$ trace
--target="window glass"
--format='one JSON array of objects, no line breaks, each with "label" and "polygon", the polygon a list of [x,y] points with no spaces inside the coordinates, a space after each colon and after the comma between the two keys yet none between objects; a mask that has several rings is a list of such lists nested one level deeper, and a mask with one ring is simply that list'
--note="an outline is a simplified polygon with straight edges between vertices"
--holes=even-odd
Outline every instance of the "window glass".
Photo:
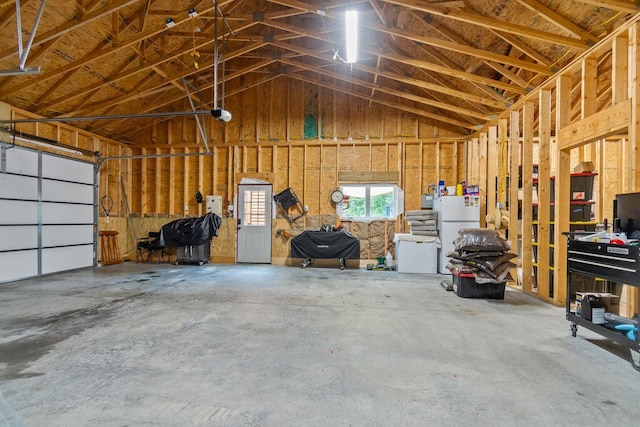
[{"label": "window glass", "polygon": [[264,226],[266,223],[266,191],[262,190],[247,190],[244,195],[244,226]]},{"label": "window glass", "polygon": [[395,184],[346,184],[341,186],[341,190],[345,196],[343,202],[337,206],[337,212],[340,217],[348,218],[361,219],[395,218],[398,214],[398,203],[400,190]]}]

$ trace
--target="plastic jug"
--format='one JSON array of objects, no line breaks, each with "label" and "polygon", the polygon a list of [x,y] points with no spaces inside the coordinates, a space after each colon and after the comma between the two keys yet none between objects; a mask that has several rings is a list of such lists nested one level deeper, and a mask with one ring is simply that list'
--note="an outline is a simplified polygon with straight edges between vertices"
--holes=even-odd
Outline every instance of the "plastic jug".
[{"label": "plastic jug", "polygon": [[440,180],[438,186],[437,193],[436,197],[441,197],[445,195],[446,195],[446,189],[445,182],[444,180]]},{"label": "plastic jug", "polygon": [[388,267],[392,266],[393,259],[391,253],[389,252],[387,252],[385,260],[385,265]]}]

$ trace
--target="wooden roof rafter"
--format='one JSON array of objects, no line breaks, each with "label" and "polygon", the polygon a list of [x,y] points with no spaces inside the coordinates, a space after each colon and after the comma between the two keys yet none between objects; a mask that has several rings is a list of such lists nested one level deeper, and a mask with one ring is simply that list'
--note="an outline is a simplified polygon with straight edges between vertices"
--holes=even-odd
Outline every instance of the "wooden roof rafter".
[{"label": "wooden roof rafter", "polygon": [[[403,97],[406,99],[443,110],[451,111],[464,116],[472,117],[480,120],[487,121],[491,118],[485,115],[475,111],[431,100],[414,94],[410,92],[408,93],[388,87],[383,87],[367,81],[352,77],[349,80],[350,83],[367,89],[375,89],[379,92],[398,97]],[[320,70],[316,67],[298,61],[282,59],[280,62],[294,67],[303,68],[312,72],[337,79],[344,79],[344,75],[327,70]]]},{"label": "wooden roof rafter", "polygon": [[[8,11],[5,15],[0,17],[0,28],[4,28],[9,24],[11,20],[13,20],[16,14],[16,10],[15,7],[8,10]],[[14,4],[16,0],[10,0],[0,5],[0,7],[5,7],[10,4]],[[31,0],[22,0],[21,4],[24,8]],[[17,47],[16,50],[17,53]]]},{"label": "wooden roof rafter", "polygon": [[[414,17],[416,21],[422,26],[430,28],[436,31],[443,36],[459,44],[468,44],[464,39],[457,34],[431,19],[420,19],[420,17],[415,11],[411,11],[410,15]],[[433,56],[445,65],[460,71],[471,72],[466,70],[454,63],[445,56],[436,51],[430,50],[423,46],[423,50]],[[506,96],[499,94],[492,88],[472,82],[471,84],[486,93],[495,98],[503,100],[508,103],[510,102]],[[485,63],[492,68],[491,61],[484,58],[476,58],[477,61]],[[521,87],[526,88],[527,85],[520,82]]]},{"label": "wooden roof rafter", "polygon": [[[434,37],[420,36],[399,30],[395,28],[390,28],[385,25],[369,23],[360,23],[362,28],[366,28],[395,37],[399,37],[470,56],[492,60],[501,63],[531,70],[543,74],[550,75],[553,73],[545,66],[527,61],[518,60],[507,56],[475,48],[468,45],[461,44],[440,39]],[[272,19],[264,22],[267,25],[283,29],[292,32],[302,32],[303,30],[292,25],[278,22]],[[312,5],[297,1],[278,0],[277,4],[284,4],[304,10],[312,10]],[[328,42],[325,36],[315,31],[308,29],[304,29],[304,35],[323,41]],[[340,16],[326,11],[324,16],[335,19],[342,19]]]},{"label": "wooden roof rafter", "polygon": [[[483,64],[497,72],[512,82],[519,85],[526,90],[530,90],[532,89],[527,81],[518,76],[517,72],[514,72],[505,65],[485,58],[476,58],[474,66],[476,67]],[[417,21],[422,23],[424,25],[433,28],[443,36],[450,40],[459,44],[465,44],[469,45],[462,37],[452,31],[437,23],[431,20],[427,21],[419,19]],[[469,67],[464,71],[473,72]],[[416,16],[416,12],[412,12],[412,16]],[[520,72],[525,69],[519,68]]]},{"label": "wooden roof rafter", "polygon": [[[40,75],[38,79],[34,79],[27,82],[22,82],[12,87],[6,88],[11,79],[5,79],[8,81],[0,84],[0,91],[6,94],[12,94],[19,90],[23,90],[39,83],[56,77],[74,69],[83,67],[83,66],[100,59],[108,55],[118,52],[131,46],[137,44],[141,41],[162,33],[167,28],[160,28],[144,33],[140,33],[135,35],[129,39],[111,46],[110,49],[104,50],[90,54],[78,60],[56,69],[50,72]],[[246,22],[243,24],[233,31],[239,31],[256,24],[253,22]],[[182,20],[176,21],[176,25],[182,24],[191,18],[186,18]],[[233,1],[234,0],[219,0],[219,5]],[[212,6],[209,10],[213,10]]]},{"label": "wooden roof rafter", "polygon": [[[77,68],[70,71],[59,80],[56,84],[51,86],[43,95],[39,97],[35,103],[33,104],[37,113],[41,113],[48,106],[42,106],[43,102],[54,92],[58,89],[62,83],[68,80],[81,69]],[[108,44],[104,43],[89,54],[91,55],[110,48]],[[121,23],[117,33],[119,33],[129,26],[125,23]],[[130,57],[132,61],[126,61],[125,68],[131,66],[136,55]],[[51,39],[48,43],[54,43],[61,38]],[[37,52],[40,54],[46,52],[46,47]],[[150,1],[152,0],[147,0],[147,5]],[[138,48],[137,54],[139,54],[139,50]],[[93,90],[94,94],[97,91]]]},{"label": "wooden roof rafter", "polygon": [[[436,102],[441,104],[445,104],[448,102],[438,93],[434,93],[434,91],[427,91],[423,89],[420,89],[421,93],[432,98]],[[486,111],[486,108],[478,111],[486,117],[492,117],[496,116],[493,113]],[[390,67],[393,70],[400,72],[401,70],[398,64],[391,64]],[[457,112],[453,111],[452,113],[458,116],[459,119],[466,120],[466,117]]]},{"label": "wooden roof rafter", "polygon": [[[227,82],[266,67],[277,61],[274,59],[269,59],[246,67],[231,74],[227,75]],[[142,111],[144,113],[153,111],[171,104],[187,97],[184,92],[182,95],[173,95],[170,99],[159,100],[155,99],[149,106]],[[173,89],[166,83],[160,88],[156,87],[155,89],[141,93],[136,96],[137,99],[164,94]],[[228,96],[241,92],[257,85],[257,84],[245,85],[242,90],[238,91],[238,89],[227,91]],[[201,93],[213,87],[212,81],[207,84],[199,87]],[[114,120],[101,124],[97,129],[106,128],[113,125]],[[267,82],[273,78],[273,73],[269,73],[270,77],[263,81]],[[109,104],[104,104],[96,108],[109,108]],[[124,102],[117,102],[115,106]],[[100,109],[95,109],[92,111],[100,111]],[[120,118],[118,121],[124,120]]]},{"label": "wooden roof rafter", "polygon": [[[231,96],[236,95],[249,89],[266,83],[272,80],[279,78],[282,74],[275,74],[271,73],[262,78],[234,90],[227,92],[226,96]],[[128,136],[138,131],[158,124],[171,119],[169,118],[160,118],[156,119],[148,119],[145,125],[138,123],[130,129],[122,132],[122,136]],[[170,100],[155,104],[146,108],[144,112],[149,112],[154,111],[181,100],[185,96],[179,96]],[[207,86],[200,89],[204,91],[211,88],[213,86]]]},{"label": "wooden roof rafter", "polygon": [[[506,90],[518,94],[524,94],[526,91],[518,86],[509,83],[505,83],[489,78],[474,74],[461,71],[415,59],[410,57],[400,55],[387,52],[380,52],[379,55],[387,59],[421,68],[464,80],[471,81],[490,86],[496,88]],[[374,50],[365,48],[364,50],[371,54],[375,54]]]},{"label": "wooden roof rafter", "polygon": [[[506,103],[506,98],[495,98],[491,100],[482,96],[479,96],[471,89],[487,87],[476,83],[457,79],[446,80],[441,77],[441,73],[437,73],[421,68],[411,66],[403,68],[411,68],[410,76],[411,74],[415,79],[418,74],[436,83],[431,83],[443,88],[448,88],[448,90],[434,90],[437,92],[454,97],[478,111],[487,111],[480,105],[491,106],[495,106],[499,105],[503,108]],[[415,44],[416,50],[430,56],[443,64],[443,66],[460,71],[465,71],[454,62],[426,46]],[[410,54],[397,43],[390,43],[386,48],[387,51],[395,54],[409,57],[414,55]],[[397,62],[389,61],[391,67],[396,70],[401,70],[397,65],[402,65]]]},{"label": "wooden roof rafter", "polygon": [[378,31],[424,44],[473,57],[491,60],[502,64],[515,66],[542,74],[550,75],[553,73],[546,67],[536,63],[521,60],[470,46],[454,42],[450,42],[440,39],[434,37],[420,36],[403,32],[397,29],[384,27],[380,25],[365,24],[366,28],[374,29]]},{"label": "wooden roof rafter", "polygon": [[[146,97],[155,96],[159,93],[164,92],[169,89],[166,81],[143,89],[142,87],[125,94],[118,98],[105,101],[87,106],[86,109],[77,111],[77,115],[86,115],[90,116],[112,104],[117,105]],[[229,81],[268,66],[277,61],[273,59],[266,59],[262,61],[248,66],[226,76],[226,80]],[[178,81],[190,75],[188,74],[179,73],[178,75],[170,76],[167,79],[174,81]],[[213,86],[209,85],[199,89],[205,90]],[[212,63],[209,67],[213,67]]]},{"label": "wooden roof rafter", "polygon": [[293,78],[330,89],[340,93],[348,93],[349,95],[390,107],[396,109],[408,112],[416,115],[452,125],[469,130],[476,130],[479,128],[479,124],[472,124],[453,119],[443,115],[431,113],[419,108],[407,106],[400,103],[383,100],[379,98],[374,98],[366,94],[357,92],[337,85],[332,83],[328,83],[321,80],[303,76],[298,74],[293,74],[289,77]]},{"label": "wooden roof rafter", "polygon": [[[341,75],[346,87],[350,81],[353,91],[368,96],[368,103],[395,100],[401,105],[424,109],[445,119],[472,124],[502,112],[561,67],[638,10],[636,3],[629,0],[596,1],[504,0],[498,4],[484,0],[447,1],[429,0],[218,0],[226,23],[222,24],[227,51],[224,81],[237,71],[251,82],[285,72],[284,78],[318,77],[324,84]],[[62,0],[51,0],[46,35],[53,29],[61,33],[43,44],[35,44],[30,61],[38,60],[43,71],[39,76],[0,77],[0,99],[20,108],[50,116],[108,116],[105,112],[118,111],[118,117],[93,125],[117,135],[122,131],[123,117],[151,108],[180,112],[188,108],[183,80],[198,75],[199,86],[211,86],[213,1],[209,0],[140,0],[95,19],[95,14],[124,3],[128,0],[83,0],[67,3]],[[352,4],[361,12],[362,39],[359,62],[345,67],[342,61],[332,59],[336,50],[343,51],[343,11]],[[0,19],[10,24],[15,12],[14,3],[0,0]],[[22,0],[27,22],[36,9],[32,0]],[[246,90],[238,79],[225,88],[235,94]],[[8,52],[16,42],[9,37],[1,44],[0,50]],[[200,54],[197,68],[192,62],[194,43]],[[177,25],[167,29],[163,20],[170,15]],[[189,19],[186,10],[195,6],[199,16]],[[469,128],[440,121],[446,129]],[[598,104],[608,96],[598,88]],[[93,17],[93,25],[77,21]],[[229,23],[234,35],[226,30]],[[201,32],[193,32],[197,24]]]},{"label": "wooden roof rafter", "polygon": [[489,32],[502,39],[506,42],[517,49],[530,58],[539,63],[546,66],[554,73],[558,70],[551,61],[542,54],[519,40],[511,34],[489,29]]},{"label": "wooden roof rafter", "polygon": [[572,34],[576,37],[589,43],[594,44],[598,41],[596,37],[578,26],[578,25],[542,4],[537,0],[515,0],[519,3],[533,11],[554,25]]},{"label": "wooden roof rafter", "polygon": [[[88,13],[83,16],[79,17],[45,33],[35,36],[33,44],[35,45],[42,44],[48,41],[62,36],[69,33],[74,30],[105,16],[115,12],[140,0],[117,0],[114,4],[109,4],[98,10]],[[9,49],[0,53],[0,61],[8,58],[17,51],[17,45],[15,49]]]},{"label": "wooden roof rafter", "polygon": [[[406,64],[447,75],[480,82],[480,83],[492,86],[496,85],[508,89],[515,91],[520,91],[524,94],[524,90],[507,84],[505,85],[497,81],[479,76],[450,69],[443,66],[439,66],[412,58],[391,53],[384,53],[379,56],[398,62]],[[301,53],[331,62],[332,58],[320,54],[314,50],[308,49],[289,43],[279,42],[276,45],[284,49]],[[355,64],[354,67],[359,69],[366,70],[361,64]],[[368,70],[374,70],[371,66]]]},{"label": "wooden roof rafter", "polygon": [[[119,80],[127,78],[153,68],[156,72],[160,72],[158,66],[165,63],[181,57],[185,53],[185,49],[189,51],[192,49],[192,45],[187,43],[188,46],[183,46],[167,54],[147,63],[125,71],[121,72],[116,75],[102,81],[96,83],[82,90],[71,93],[52,101],[41,107],[41,109],[47,108],[60,103],[68,101],[71,99],[82,96],[96,88],[107,86]],[[258,42],[249,45],[233,53],[226,54],[229,59],[243,54],[250,50],[255,50],[267,44],[263,42]],[[207,40],[195,46],[199,49],[212,43],[214,40]],[[205,65],[202,70],[213,66],[213,60],[210,63]],[[101,52],[96,52],[89,55],[94,57]],[[188,74],[196,72],[191,68]]]},{"label": "wooden roof rafter", "polygon": [[436,15],[487,28],[501,31],[528,38],[534,39],[552,44],[564,46],[581,51],[584,51],[592,44],[584,40],[562,36],[555,34],[504,21],[469,11],[460,9],[453,9],[440,6],[421,0],[382,0],[382,1],[404,7]]},{"label": "wooden roof rafter", "polygon": [[604,1],[600,0],[578,0],[579,2],[595,6],[607,8],[617,10],[626,13],[635,14],[640,12],[640,8],[637,1],[617,0],[608,0]]},{"label": "wooden roof rafter", "polygon": [[[448,67],[429,64],[422,61],[418,61],[413,58],[403,58],[397,55],[381,53],[362,46],[361,50],[376,56],[384,57],[401,62],[406,62],[418,67],[429,69],[440,73],[447,74],[453,73],[454,76],[467,80],[477,82],[521,94],[525,94],[526,90],[510,84],[505,85],[496,80],[489,79],[484,77],[462,71],[457,71]],[[281,23],[275,23],[271,21],[264,24],[276,27],[284,30],[301,31],[290,25]],[[313,37],[324,41],[328,41],[322,36],[316,33],[311,32]],[[292,45],[287,45],[288,48],[293,49]],[[310,51],[304,51],[310,54]]]},{"label": "wooden roof rafter", "polygon": [[102,0],[91,0],[87,4],[83,6],[79,3],[76,4],[78,4],[79,12],[82,14],[89,13],[95,9],[98,5],[102,3]]}]

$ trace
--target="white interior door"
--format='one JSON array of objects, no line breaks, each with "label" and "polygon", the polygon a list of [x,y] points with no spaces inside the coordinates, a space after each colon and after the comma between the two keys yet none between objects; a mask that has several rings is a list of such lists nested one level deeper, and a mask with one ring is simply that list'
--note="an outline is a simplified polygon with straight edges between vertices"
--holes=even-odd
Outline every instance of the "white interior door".
[{"label": "white interior door", "polygon": [[243,184],[238,186],[237,251],[237,263],[271,263],[271,236],[272,190],[271,184]]}]

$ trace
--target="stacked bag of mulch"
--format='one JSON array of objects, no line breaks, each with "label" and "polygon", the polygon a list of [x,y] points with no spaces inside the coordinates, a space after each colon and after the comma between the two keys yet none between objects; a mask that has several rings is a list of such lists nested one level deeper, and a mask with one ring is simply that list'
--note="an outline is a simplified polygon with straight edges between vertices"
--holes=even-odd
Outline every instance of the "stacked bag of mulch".
[{"label": "stacked bag of mulch", "polygon": [[499,234],[497,230],[489,229],[461,229],[458,236],[454,243],[455,250],[447,254],[451,262],[446,266],[452,273],[463,274],[472,274],[477,284],[498,284],[513,280],[509,271],[517,266],[511,260],[518,256],[509,252],[510,246]]},{"label": "stacked bag of mulch", "polygon": [[430,210],[410,210],[405,213],[405,220],[410,224],[410,234],[414,235],[431,236],[438,236],[437,225],[437,218],[438,212]]}]

